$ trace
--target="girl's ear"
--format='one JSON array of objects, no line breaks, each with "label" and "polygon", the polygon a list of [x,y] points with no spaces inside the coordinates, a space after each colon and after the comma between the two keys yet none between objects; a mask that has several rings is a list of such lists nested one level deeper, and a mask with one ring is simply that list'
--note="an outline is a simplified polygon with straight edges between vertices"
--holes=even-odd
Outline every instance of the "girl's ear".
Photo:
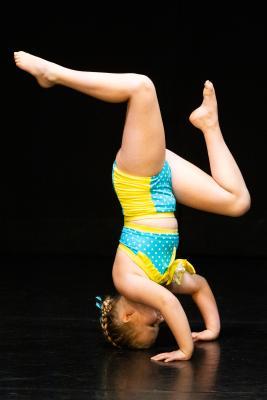
[{"label": "girl's ear", "polygon": [[126,323],[132,320],[134,316],[135,312],[134,310],[132,311],[125,311],[122,315],[122,320],[125,324]]}]

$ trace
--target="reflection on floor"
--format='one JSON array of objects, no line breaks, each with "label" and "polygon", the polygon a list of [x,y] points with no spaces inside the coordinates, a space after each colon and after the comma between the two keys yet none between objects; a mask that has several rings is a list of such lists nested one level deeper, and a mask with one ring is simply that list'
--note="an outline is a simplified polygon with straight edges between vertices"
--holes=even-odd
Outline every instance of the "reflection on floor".
[{"label": "reflection on floor", "polygon": [[[192,260],[199,273],[207,278],[214,291],[221,314],[223,329],[219,340],[207,343],[197,343],[193,357],[190,361],[166,364],[151,362],[149,357],[158,352],[171,350],[176,345],[167,327],[163,325],[156,344],[153,348],[144,351],[116,350],[104,342],[98,328],[97,312],[94,305],[94,295],[110,293],[113,289],[110,274],[103,278],[103,273],[92,273],[92,266],[96,261],[92,257],[78,256],[1,256],[1,278],[0,285],[1,315],[0,348],[1,352],[0,399],[62,400],[67,399],[83,400],[114,399],[140,400],[171,399],[191,400],[216,399],[249,399],[258,400],[267,399],[267,384],[265,363],[266,355],[267,316],[266,309],[266,259],[230,259],[200,258]],[[180,297],[193,329],[202,329],[202,324],[199,315],[190,298]],[[112,260],[102,258],[101,262],[107,270]]]}]

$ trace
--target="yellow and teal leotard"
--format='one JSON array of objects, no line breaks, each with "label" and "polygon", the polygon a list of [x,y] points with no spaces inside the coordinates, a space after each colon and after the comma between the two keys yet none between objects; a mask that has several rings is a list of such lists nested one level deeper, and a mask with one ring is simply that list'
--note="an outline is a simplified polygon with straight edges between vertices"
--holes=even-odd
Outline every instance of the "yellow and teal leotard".
[{"label": "yellow and teal leotard", "polygon": [[128,254],[128,255],[148,276],[152,280],[160,284],[169,284],[174,280],[180,285],[185,270],[192,274],[196,272],[194,268],[186,259],[175,259],[175,257],[179,242],[179,235],[177,229],[158,228],[136,224],[134,220],[141,218],[159,218],[174,217],[174,212],[176,208],[176,200],[172,190],[171,169],[166,160],[163,167],[159,173],[151,177],[143,177],[131,175],[119,170],[115,161],[113,165],[112,178],[114,188],[121,205],[124,218],[124,226],[120,238],[119,248]]}]

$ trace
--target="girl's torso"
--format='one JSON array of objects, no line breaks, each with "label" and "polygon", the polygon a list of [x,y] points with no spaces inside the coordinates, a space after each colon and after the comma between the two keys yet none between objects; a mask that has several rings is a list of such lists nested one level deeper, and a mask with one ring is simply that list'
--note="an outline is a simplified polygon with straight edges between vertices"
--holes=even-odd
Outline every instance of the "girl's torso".
[{"label": "girl's torso", "polygon": [[153,227],[177,229],[177,221],[174,213],[176,209],[176,200],[172,190],[172,179],[170,166],[165,160],[163,167],[156,175],[150,176],[138,176],[130,174],[120,169],[115,161],[113,165],[112,176],[113,185],[121,205],[125,224],[133,222],[133,223]]},{"label": "girl's torso", "polygon": [[149,226],[152,227],[166,228],[173,229],[177,229],[178,231],[178,222],[176,218],[175,217],[165,218],[157,218],[155,215],[155,218],[141,218],[141,217],[132,221],[133,222],[136,224]]}]

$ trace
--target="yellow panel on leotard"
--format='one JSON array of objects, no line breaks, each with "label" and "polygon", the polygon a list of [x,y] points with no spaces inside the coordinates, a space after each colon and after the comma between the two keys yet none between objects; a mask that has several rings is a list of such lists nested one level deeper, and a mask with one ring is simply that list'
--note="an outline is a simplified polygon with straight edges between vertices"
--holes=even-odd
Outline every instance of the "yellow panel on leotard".
[{"label": "yellow panel on leotard", "polygon": [[133,176],[121,171],[114,165],[113,172],[113,180],[114,188],[119,200],[122,207],[123,213],[128,218],[138,217],[143,215],[156,214],[157,212],[156,208],[153,201],[150,189],[151,185],[151,177],[145,177]]}]

